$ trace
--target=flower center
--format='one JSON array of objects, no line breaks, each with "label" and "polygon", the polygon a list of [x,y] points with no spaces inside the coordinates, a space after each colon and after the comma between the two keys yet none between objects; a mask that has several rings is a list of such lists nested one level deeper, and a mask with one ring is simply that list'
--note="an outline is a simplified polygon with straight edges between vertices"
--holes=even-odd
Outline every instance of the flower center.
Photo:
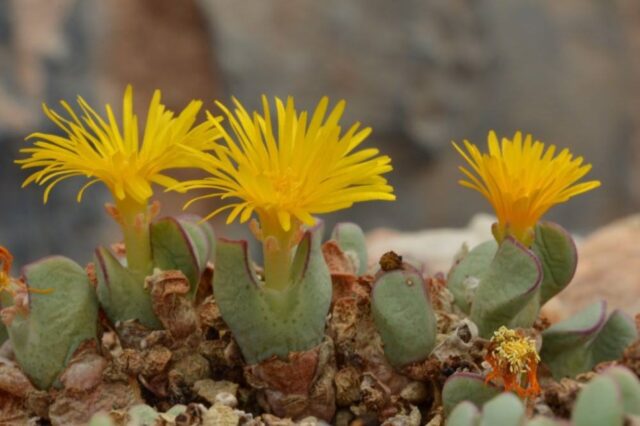
[{"label": "flower center", "polygon": [[265,172],[265,175],[271,183],[272,187],[276,194],[278,200],[282,202],[293,202],[299,194],[302,184],[302,183],[298,175],[289,167],[283,171],[277,172]]}]

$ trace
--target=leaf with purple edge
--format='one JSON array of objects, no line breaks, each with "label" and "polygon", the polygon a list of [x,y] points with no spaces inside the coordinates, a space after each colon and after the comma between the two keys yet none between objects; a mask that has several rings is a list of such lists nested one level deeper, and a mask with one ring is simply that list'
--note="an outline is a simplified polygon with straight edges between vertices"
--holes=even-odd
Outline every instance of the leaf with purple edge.
[{"label": "leaf with purple edge", "polygon": [[638,337],[633,322],[621,312],[614,311],[608,318],[606,312],[606,301],[599,301],[588,306],[573,316],[550,327],[542,333],[542,346],[540,354],[543,362],[548,365],[554,378],[571,377],[590,370],[598,363],[617,359],[621,356],[624,349]]},{"label": "leaf with purple edge", "polygon": [[535,239],[531,250],[537,255],[541,262],[543,270],[543,279],[540,290],[540,305],[543,305],[554,296],[560,292],[571,282],[576,270],[578,258],[576,246],[570,234],[563,228],[559,225],[551,222],[539,222],[535,229]]},{"label": "leaf with purple edge", "polygon": [[487,272],[498,250],[498,246],[494,239],[483,243],[475,247],[470,251],[456,264],[451,269],[447,278],[447,287],[453,295],[456,305],[464,312],[469,314],[477,287],[484,276]]},{"label": "leaf with purple edge", "polygon": [[507,237],[500,245],[497,252],[486,273],[482,278],[476,291],[470,314],[471,319],[478,325],[480,336],[487,338],[501,326],[514,327],[530,327],[535,320],[539,306],[539,291],[542,280],[542,267],[536,255],[511,237]]},{"label": "leaf with purple edge", "polygon": [[85,341],[97,339],[97,329],[98,307],[95,293],[83,268],[71,260],[61,256],[52,256],[25,266],[23,272],[28,288],[42,291],[29,293],[29,311],[28,315],[16,314],[8,328],[12,345],[17,361],[35,386],[41,389],[48,389],[55,381],[76,349]]},{"label": "leaf with purple edge", "polygon": [[399,367],[426,359],[436,345],[436,319],[423,278],[417,270],[405,264],[405,269],[384,272],[377,276],[373,286],[371,304],[371,310],[376,327],[383,341],[385,355],[393,366]]},{"label": "leaf with purple edge", "polygon": [[180,270],[188,278],[190,285],[189,297],[194,297],[200,280],[201,274],[213,252],[213,232],[207,223],[198,223],[198,218],[194,216],[185,216],[178,218],[169,217],[161,219],[152,224],[150,228],[153,260],[155,266],[163,270]]},{"label": "leaf with purple edge", "polygon": [[158,329],[163,328],[153,312],[149,291],[144,286],[144,277],[138,277],[124,266],[120,262],[111,251],[103,247],[99,247],[95,252],[95,261],[97,281],[96,292],[101,305],[110,320],[114,323],[121,321],[137,319],[145,326],[151,329]]},{"label": "leaf with purple edge", "polygon": [[290,352],[307,350],[319,344],[324,336],[325,322],[331,299],[331,278],[320,247],[321,226],[306,232],[299,245],[293,260],[291,277],[289,286],[282,291],[265,288],[256,276],[248,256],[246,241],[233,241],[218,239],[215,260],[216,269],[213,282],[214,294],[223,318],[231,330],[247,363],[254,364],[273,356],[286,357]]}]

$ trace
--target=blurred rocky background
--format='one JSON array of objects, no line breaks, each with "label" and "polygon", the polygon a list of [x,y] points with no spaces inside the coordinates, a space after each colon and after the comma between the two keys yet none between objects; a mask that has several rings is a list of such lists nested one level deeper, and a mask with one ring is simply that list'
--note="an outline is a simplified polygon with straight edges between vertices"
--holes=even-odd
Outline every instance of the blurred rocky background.
[{"label": "blurred rocky background", "polygon": [[[97,107],[109,101],[118,106],[126,83],[134,84],[137,105],[142,113],[154,88],[162,88],[165,102],[173,109],[182,108],[190,98],[201,98],[213,109],[212,99],[236,96],[249,107],[258,106],[259,95],[294,95],[299,106],[312,108],[322,95],[348,100],[345,123],[359,120],[375,129],[369,142],[393,157],[395,169],[389,177],[399,196],[396,203],[365,203],[345,212],[327,216],[329,223],[348,218],[367,228],[388,227],[410,232],[429,227],[464,226],[477,211],[491,211],[482,197],[457,185],[459,160],[449,142],[466,138],[483,145],[489,128],[510,136],[519,128],[546,142],[569,147],[593,164],[592,176],[603,181],[603,187],[554,210],[549,217],[582,234],[640,208],[640,4],[635,0],[520,0],[516,2],[501,0],[322,0],[261,0],[238,2],[226,0],[0,0],[0,161],[1,187],[0,240],[16,254],[19,264],[52,253],[66,254],[81,262],[90,260],[93,246],[119,238],[101,208],[109,196],[104,188],[93,187],[81,205],[74,200],[82,179],[66,181],[55,188],[48,204],[43,206],[41,187],[19,188],[25,175],[13,162],[25,136],[36,130],[53,130],[43,118],[39,103],[55,104],[61,99],[72,101],[79,93]],[[161,195],[166,214],[179,211],[184,198]],[[232,237],[244,235],[239,228],[220,231]],[[212,205],[200,205],[201,212],[211,209]]]}]

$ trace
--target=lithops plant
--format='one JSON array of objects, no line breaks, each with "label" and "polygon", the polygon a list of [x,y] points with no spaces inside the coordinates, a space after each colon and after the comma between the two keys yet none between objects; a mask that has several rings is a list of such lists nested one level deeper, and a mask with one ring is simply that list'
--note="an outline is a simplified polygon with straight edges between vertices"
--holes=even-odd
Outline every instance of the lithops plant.
[{"label": "lithops plant", "polygon": [[112,322],[134,319],[151,328],[158,328],[159,324],[153,312],[144,280],[156,267],[182,270],[189,277],[194,293],[208,253],[212,252],[210,232],[205,225],[196,225],[191,221],[169,219],[152,225],[152,221],[160,206],[149,201],[153,194],[152,183],[171,188],[178,182],[165,174],[166,170],[197,167],[199,158],[195,153],[212,150],[220,134],[209,121],[194,125],[203,102],[193,100],[177,116],[162,104],[160,91],[155,92],[150,103],[143,134],[139,132],[138,116],[133,112],[133,91],[130,85],[124,93],[122,109],[122,125],[119,126],[111,106],[106,105],[106,118],[101,117],[82,97],[77,98],[82,115],[77,115],[65,101],[60,102],[67,115],[62,115],[44,105],[44,113],[67,135],[63,136],[38,132],[27,137],[35,140],[34,146],[20,149],[27,157],[16,161],[23,169],[36,169],[24,182],[23,186],[33,183],[46,187],[43,198],[46,204],[51,189],[61,181],[74,176],[84,176],[91,178],[78,193],[77,200],[81,201],[84,191],[96,182],[103,182],[111,192],[115,205],[107,205],[107,210],[120,226],[124,239],[125,253],[123,258],[103,247],[96,250],[96,260],[98,284],[97,293],[101,303]]},{"label": "lithops plant", "polygon": [[[212,176],[179,184],[177,189],[206,189],[214,192],[195,199],[216,197],[238,199],[212,212],[210,216],[229,209],[228,223],[238,219],[241,223],[251,220],[251,229],[262,245],[264,268],[261,274],[255,271],[247,257],[246,242],[222,240],[218,242],[215,258],[214,293],[223,318],[230,328],[247,362],[254,365],[253,375],[266,389],[266,400],[274,412],[296,418],[309,413],[304,403],[294,407],[288,399],[299,398],[308,402],[310,395],[300,395],[300,389],[311,389],[311,382],[282,384],[270,358],[275,356],[289,364],[279,364],[279,369],[293,368],[314,371],[322,358],[320,349],[331,298],[331,279],[320,249],[320,233],[313,215],[347,208],[356,202],[371,200],[393,200],[392,188],[381,175],[391,170],[389,157],[380,155],[376,149],[355,150],[372,131],[355,123],[343,135],[339,122],[345,106],[343,101],[328,112],[329,99],[323,98],[311,114],[296,111],[292,97],[285,102],[275,98],[275,125],[268,99],[262,97],[263,111],[250,113],[234,98],[234,111],[217,102],[235,135],[230,134],[217,119],[210,117],[210,122],[223,136],[225,143],[206,154],[199,154],[200,161]],[[311,410],[311,414],[328,419],[333,415],[333,402]],[[298,380],[315,382],[319,377],[312,375]]]}]

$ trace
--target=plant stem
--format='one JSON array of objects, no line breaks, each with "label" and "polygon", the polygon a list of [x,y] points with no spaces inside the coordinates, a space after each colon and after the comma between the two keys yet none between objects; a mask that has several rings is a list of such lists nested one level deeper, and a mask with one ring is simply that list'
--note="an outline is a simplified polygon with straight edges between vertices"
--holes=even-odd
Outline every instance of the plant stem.
[{"label": "plant stem", "polygon": [[277,220],[266,214],[260,214],[260,220],[262,235],[264,265],[265,287],[276,290],[284,290],[289,286],[291,265],[292,239],[296,232],[298,223],[292,223],[290,231],[284,231]]},{"label": "plant stem", "polygon": [[123,233],[126,250],[127,265],[128,269],[137,275],[144,277],[152,273],[153,268],[151,252],[150,231],[149,227],[150,221],[150,217],[147,204],[141,204],[129,198],[121,200],[116,199],[116,205],[119,215],[119,220]]}]

